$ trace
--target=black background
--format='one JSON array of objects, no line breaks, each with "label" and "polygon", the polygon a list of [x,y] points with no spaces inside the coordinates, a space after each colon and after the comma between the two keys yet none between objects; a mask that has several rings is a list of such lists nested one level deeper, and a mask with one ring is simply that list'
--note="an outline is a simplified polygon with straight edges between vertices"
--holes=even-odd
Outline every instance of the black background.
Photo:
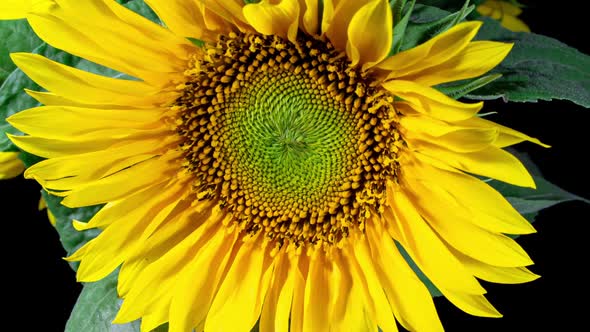
[{"label": "black background", "polygon": [[[435,299],[440,317],[447,331],[470,331],[567,330],[586,325],[587,291],[588,286],[585,272],[589,241],[586,232],[590,206],[580,202],[567,202],[541,212],[535,223],[538,233],[522,237],[518,240],[536,263],[531,269],[542,277],[534,282],[518,285],[501,285],[484,283],[489,299],[505,317],[501,319],[490,319],[468,316],[442,298]],[[45,212],[36,211],[40,190],[37,183],[19,178],[0,182],[0,208],[3,216],[0,222],[2,253],[2,304],[8,306],[8,313],[4,308],[1,315],[21,327],[15,330],[32,331],[62,331],[81,286],[75,282],[74,273],[61,258],[65,255],[55,231],[47,221]],[[493,120],[522,131],[553,146],[549,150],[527,143],[521,144],[517,149],[528,153],[547,179],[567,190],[583,197],[590,197],[587,168],[589,111],[572,103],[561,101],[519,104],[495,101],[486,103],[486,110],[500,112]],[[521,17],[537,33],[553,37],[586,53],[590,53],[585,35],[588,19],[581,8],[569,10],[566,6],[571,2],[534,3],[530,4]]]}]

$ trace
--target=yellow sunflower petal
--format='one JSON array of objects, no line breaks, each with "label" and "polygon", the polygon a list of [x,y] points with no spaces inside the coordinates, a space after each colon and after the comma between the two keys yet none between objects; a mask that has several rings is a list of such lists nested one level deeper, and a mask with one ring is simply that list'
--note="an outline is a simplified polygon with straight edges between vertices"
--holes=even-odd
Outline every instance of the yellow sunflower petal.
[{"label": "yellow sunflower petal", "polygon": [[308,276],[308,266],[303,266],[308,264],[307,260],[299,260],[296,258],[292,258],[293,260],[292,266],[294,267],[291,272],[294,276],[293,300],[292,301],[289,331],[298,332],[303,332],[304,316],[304,305],[305,283]]},{"label": "yellow sunflower petal", "polygon": [[[143,202],[142,207],[135,209],[110,225],[95,239],[88,243],[93,248],[87,251],[83,257],[77,272],[77,277],[79,281],[89,282],[98,280],[106,276],[125,260],[139,240],[142,232],[147,225],[142,222],[142,218],[151,218],[156,224],[165,218],[178,200],[177,192],[167,191],[162,192],[163,185],[156,185],[136,195],[132,196],[123,203],[129,212],[129,206],[137,206],[137,202]],[[171,188],[177,190],[180,188]]]},{"label": "yellow sunflower petal", "polygon": [[412,173],[407,176],[425,183],[428,186],[444,189],[446,193],[439,192],[441,199],[446,199],[448,206],[457,206],[460,211],[473,216],[469,220],[476,225],[493,232],[509,234],[527,234],[534,233],[535,230],[530,223],[517,212],[503,196],[487,184],[480,180],[468,175],[460,173],[422,165],[422,169],[415,167],[412,168]]},{"label": "yellow sunflower petal", "polygon": [[243,10],[244,17],[251,26],[257,31],[265,35],[276,35],[287,39],[292,42],[296,41],[299,22],[300,7],[298,1],[288,0],[272,1],[264,0],[258,3],[246,5]]},{"label": "yellow sunflower petal", "polygon": [[392,226],[394,238],[400,242],[420,268],[437,287],[443,287],[473,294],[482,294],[486,292],[479,284],[451,254],[446,246],[437,236],[427,224],[414,206],[415,203],[402,192],[396,192],[395,197],[390,200],[391,207],[386,207],[384,215]]},{"label": "yellow sunflower petal", "polygon": [[458,121],[467,119],[473,117],[483,106],[483,102],[468,104],[457,101],[432,88],[421,85],[411,81],[393,80],[382,84],[383,87],[402,99],[414,110],[442,120],[451,121]]},{"label": "yellow sunflower petal", "polygon": [[289,332],[289,319],[291,308],[291,304],[293,296],[294,280],[294,273],[291,272],[291,261],[283,250],[278,256],[275,265],[275,270],[273,274],[273,279],[264,303],[260,319],[260,323],[259,327],[261,332]]},{"label": "yellow sunflower petal", "polygon": [[26,167],[23,163],[18,157],[20,153],[18,152],[0,152],[0,179],[7,179],[15,177],[22,173]]},{"label": "yellow sunflower petal", "polygon": [[52,139],[48,139],[29,136],[23,136],[7,135],[12,142],[20,148],[29,152],[35,155],[47,158],[52,158],[97,151],[105,149],[114,144],[111,139],[96,140],[88,141],[67,141]]},{"label": "yellow sunflower petal", "polygon": [[464,49],[475,36],[482,23],[475,21],[461,23],[421,45],[394,55],[379,64],[376,68],[387,70],[387,79],[398,78],[402,79],[406,76],[413,75],[419,76],[419,73],[424,71],[431,67],[444,63],[458,54]]},{"label": "yellow sunflower petal", "polygon": [[36,54],[20,53],[12,53],[11,57],[15,64],[33,80],[39,85],[56,94],[84,103],[101,103],[137,106],[159,104],[170,98],[171,94],[161,94],[161,91],[142,82],[105,77],[87,72],[58,63]]},{"label": "yellow sunflower petal", "polygon": [[154,158],[106,177],[71,190],[68,195],[62,202],[63,205],[70,207],[86,206],[100,204],[110,201],[116,200],[161,181],[166,181],[166,177],[172,177],[177,170],[169,160],[178,156],[172,153],[170,155],[159,158]]},{"label": "yellow sunflower petal", "polygon": [[[174,288],[175,295],[172,300],[170,308],[171,313],[169,331],[172,332],[177,331],[179,332],[190,331],[195,327],[203,323],[214,298],[217,288],[225,275],[224,270],[229,262],[231,262],[232,251],[237,239],[237,232],[229,234],[222,230],[215,234],[213,238],[209,239],[199,251],[195,259],[188,264],[188,268],[181,275]],[[208,269],[207,273],[203,273],[204,266]]]},{"label": "yellow sunflower petal", "polygon": [[455,305],[462,310],[472,315],[484,317],[498,318],[502,316],[489,302],[483,295],[475,295],[450,291],[442,290],[441,290],[446,298]]},{"label": "yellow sunflower petal", "polygon": [[[272,269],[272,264],[267,250],[251,239],[250,242],[244,243],[238,252],[235,260],[229,269],[215,296],[205,322],[205,330],[220,331],[240,331],[249,332],[255,324],[261,312],[263,301],[269,286]],[[240,320],[235,319],[235,312],[240,312]]]},{"label": "yellow sunflower petal", "polygon": [[396,318],[406,329],[416,331],[444,331],[437,314],[432,298],[428,290],[411,269],[394,244],[393,240],[385,233],[378,220],[373,227],[367,227],[367,233],[373,258],[376,262],[376,266],[379,277]]},{"label": "yellow sunflower petal", "polygon": [[[215,215],[206,223],[198,227],[190,228],[189,235],[176,242],[170,243],[171,248],[164,252],[139,273],[133,280],[134,285],[127,294],[122,306],[113,322],[114,323],[121,323],[133,321],[141,317],[143,312],[154,312],[159,305],[159,302],[169,302],[177,280],[190,265],[189,263],[195,259],[195,253],[217,234],[221,235],[223,231],[220,231],[223,216]],[[218,221],[218,225],[213,223]],[[163,301],[164,297],[167,301]]]},{"label": "yellow sunflower petal", "polygon": [[246,18],[244,17],[243,10],[245,3],[243,0],[197,0],[204,4],[206,9],[210,10],[218,16],[223,18],[225,21],[230,22],[240,29],[243,32],[251,30],[251,29],[247,24]]},{"label": "yellow sunflower petal", "polygon": [[[527,266],[533,263],[524,250],[512,239],[504,235],[491,232],[478,227],[463,217],[461,208],[455,213],[453,207],[446,204],[438,198],[442,195],[436,189],[414,181],[411,188],[414,193],[413,198],[420,213],[432,228],[450,245],[467,255],[490,265],[510,267]],[[446,213],[440,214],[445,209]]]},{"label": "yellow sunflower petal", "polygon": [[403,77],[404,80],[410,80],[428,86],[470,78],[477,77],[487,72],[499,64],[508,54],[512,48],[513,44],[487,41],[476,41],[468,44],[463,50],[447,61],[440,64]]},{"label": "yellow sunflower petal", "polygon": [[362,7],[376,0],[360,0],[356,1],[342,0],[330,0],[324,2],[324,9],[322,25],[322,30],[336,48],[343,51],[347,49],[349,27],[355,15]]},{"label": "yellow sunflower petal", "polygon": [[356,280],[364,279],[365,293],[365,298],[374,312],[375,319],[380,329],[385,332],[396,332],[398,331],[390,303],[382,286],[375,268],[375,263],[368,246],[366,240],[360,240],[356,246],[351,247],[356,267],[354,270],[357,274]]},{"label": "yellow sunflower petal", "polygon": [[[184,39],[177,36],[160,26],[136,14],[116,3],[108,1],[90,0],[83,3],[70,0],[63,0],[58,4],[52,3],[42,6],[36,6],[33,12],[27,15],[27,19],[38,36],[53,46],[130,75],[161,85],[168,83],[171,73],[177,72],[180,79],[189,53],[195,47]],[[84,11],[84,17],[77,15],[78,11]],[[103,41],[99,42],[93,36],[100,36]],[[141,53],[141,57],[136,56]]]},{"label": "yellow sunflower petal", "polygon": [[517,32],[531,32],[530,28],[528,26],[525,22],[518,18],[514,16],[509,15],[505,15],[502,19],[501,21],[501,25],[506,28],[512,31]]},{"label": "yellow sunflower petal", "polygon": [[[108,109],[99,111],[91,108],[45,106],[31,109],[15,114],[8,119],[9,123],[20,130],[26,132],[31,135],[57,139],[69,140],[78,138],[87,139],[104,137],[129,136],[137,132],[167,127],[161,120],[164,110],[160,109],[138,109],[134,110]],[[57,127],[64,128],[58,133],[51,129]]]},{"label": "yellow sunflower petal", "polygon": [[479,151],[464,153],[458,153],[433,144],[423,142],[418,148],[418,152],[433,157],[451,166],[464,171],[496,179],[505,182],[524,187],[536,188],[533,178],[519,160],[511,154],[499,148],[491,146],[485,149]]},{"label": "yellow sunflower petal", "polygon": [[20,19],[25,18],[28,12],[29,12],[35,1],[44,1],[42,0],[3,0],[0,4],[0,20],[5,20]]},{"label": "yellow sunflower petal", "polygon": [[330,316],[328,302],[331,296],[328,284],[328,273],[331,264],[328,261],[323,252],[315,252],[310,259],[309,268],[309,274],[306,281],[304,300],[304,319],[302,331],[308,332],[319,331],[328,331],[332,320]]},{"label": "yellow sunflower petal", "polygon": [[493,145],[501,148],[510,146],[524,141],[528,141],[541,146],[546,147],[551,147],[543,143],[537,139],[510,128],[501,125],[487,120],[480,117],[475,117],[454,124],[460,126],[466,126],[486,128],[496,128],[499,132],[498,136]]},{"label": "yellow sunflower petal", "polygon": [[[213,42],[216,40],[216,34],[228,34],[231,30],[230,22],[223,20],[206,8],[202,2],[191,0],[178,1],[156,0],[146,0],[146,2],[166,25],[170,29],[178,35]],[[211,22],[217,22],[213,26]]]},{"label": "yellow sunflower petal", "polygon": [[533,281],[540,277],[524,267],[503,267],[490,265],[472,258],[457,251],[453,252],[457,258],[472,272],[474,276],[486,281],[505,284],[515,284]]},{"label": "yellow sunflower petal", "polygon": [[300,22],[299,26],[307,33],[310,35],[318,35],[322,32],[320,32],[319,11],[319,2],[315,0],[299,0],[299,4],[303,15],[300,15]]},{"label": "yellow sunflower petal", "polygon": [[359,9],[352,18],[347,28],[348,38],[346,46],[346,51],[351,61],[353,66],[362,63],[364,69],[368,69],[385,58],[390,51],[393,38],[393,26],[391,9],[387,1],[379,0],[372,0]]}]

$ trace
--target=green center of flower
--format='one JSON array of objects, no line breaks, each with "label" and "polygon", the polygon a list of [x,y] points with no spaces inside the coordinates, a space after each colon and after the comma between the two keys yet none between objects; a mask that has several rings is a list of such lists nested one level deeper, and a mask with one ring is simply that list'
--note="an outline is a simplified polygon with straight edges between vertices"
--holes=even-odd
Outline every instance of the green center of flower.
[{"label": "green center of flower", "polygon": [[278,246],[291,243],[296,246],[337,244],[347,237],[352,228],[362,230],[364,222],[370,214],[378,211],[384,195],[385,181],[396,174],[395,153],[399,138],[394,126],[397,116],[393,108],[393,97],[373,86],[364,74],[350,66],[348,61],[327,42],[301,39],[296,45],[272,35],[233,35],[221,37],[217,44],[204,46],[203,53],[195,55],[187,72],[187,83],[181,87],[183,93],[174,106],[179,109],[176,130],[184,139],[182,147],[185,154],[186,166],[195,176],[194,188],[199,199],[214,199],[229,212],[244,231],[250,234],[261,232]]}]

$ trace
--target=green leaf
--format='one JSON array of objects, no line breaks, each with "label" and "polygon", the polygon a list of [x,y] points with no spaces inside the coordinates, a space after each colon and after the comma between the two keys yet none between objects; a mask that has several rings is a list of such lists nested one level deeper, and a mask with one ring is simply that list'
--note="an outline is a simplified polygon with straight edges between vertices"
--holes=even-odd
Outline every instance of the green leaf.
[{"label": "green leaf", "polygon": [[36,48],[41,42],[41,41],[32,30],[26,20],[10,20],[6,21],[0,21],[0,83],[1,85],[16,67],[10,58],[10,53],[17,52],[30,52]]},{"label": "green leaf", "polygon": [[131,1],[127,1],[124,6],[146,18],[156,23],[160,24],[160,21],[158,17],[155,13],[144,1],[145,0],[133,0]]},{"label": "green leaf", "polygon": [[[98,229],[93,229],[80,232],[74,229],[72,223],[73,220],[77,220],[83,222],[87,222],[100,210],[101,206],[96,206],[72,209],[61,205],[62,198],[51,195],[44,191],[43,190],[42,195],[46,202],[48,210],[56,217],[56,229],[59,235],[62,244],[68,255],[70,255],[83,245],[97,236],[100,232]],[[72,268],[76,270],[78,265],[77,263],[71,263]]]},{"label": "green leaf", "polygon": [[542,210],[557,204],[568,201],[579,200],[590,204],[590,201],[586,199],[573,194],[566,191],[553,184],[542,177],[538,175],[532,175],[538,189],[527,188],[515,186],[495,180],[490,181],[487,183],[497,190],[512,204],[515,209],[532,223],[537,214]]},{"label": "green leaf", "polygon": [[[463,7],[465,0],[418,0],[419,4],[435,7],[449,11],[454,11],[458,10]],[[476,6],[486,1],[487,0],[471,0],[469,3]]]},{"label": "green leaf", "polygon": [[590,107],[590,57],[554,39],[533,33],[513,32],[502,27],[497,21],[487,18],[483,18],[484,24],[476,38],[480,40],[491,40],[514,43],[513,49],[503,62],[489,73],[501,73],[503,77],[467,95],[467,98],[482,100],[502,98],[506,101],[527,102],[535,102],[539,100],[565,99],[585,107]]},{"label": "green leaf", "polygon": [[111,324],[120,307],[122,301],[118,299],[116,288],[117,280],[117,270],[107,277],[97,282],[85,284],[69,319],[66,325],[65,332],[136,332],[140,330],[140,325],[139,321],[126,324]]},{"label": "green leaf", "polygon": [[389,55],[392,55],[400,52],[403,43],[406,30],[408,24],[411,16],[413,12],[416,0],[411,0],[410,4],[406,6],[406,0],[396,0],[392,5],[392,10],[396,17],[394,19],[394,32],[393,36],[392,49]]},{"label": "green leaf", "polygon": [[453,13],[434,7],[416,4],[413,11],[405,31],[401,48],[401,51],[409,49],[421,44],[431,39],[437,35],[446,31],[465,19],[465,18],[476,7],[468,5],[469,1],[467,0],[459,11]]}]

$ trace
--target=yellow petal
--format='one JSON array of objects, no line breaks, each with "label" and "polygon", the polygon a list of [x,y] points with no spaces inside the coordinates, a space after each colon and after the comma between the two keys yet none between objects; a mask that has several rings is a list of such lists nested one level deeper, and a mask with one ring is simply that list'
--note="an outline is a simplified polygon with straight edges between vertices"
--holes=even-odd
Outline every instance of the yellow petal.
[{"label": "yellow petal", "polygon": [[516,284],[528,282],[538,279],[540,277],[524,267],[504,267],[489,265],[456,251],[454,253],[457,258],[471,271],[473,275],[479,278],[490,282],[506,284]]},{"label": "yellow petal", "polygon": [[315,252],[310,259],[309,268],[309,273],[306,282],[304,300],[304,309],[303,332],[328,331],[332,317],[330,316],[328,303],[330,299],[334,294],[329,293],[330,289],[328,286],[329,279],[328,272],[331,268],[330,264],[326,258],[324,252]]},{"label": "yellow petal", "polygon": [[296,42],[300,10],[298,2],[293,0],[284,0],[274,1],[264,0],[258,3],[246,5],[243,10],[243,14],[247,21],[256,31],[265,35],[277,35],[294,43]]},{"label": "yellow petal", "polygon": [[458,153],[433,144],[423,142],[417,150],[421,153],[430,156],[455,168],[463,171],[488,177],[519,186],[535,188],[534,180],[521,162],[511,154],[499,148],[492,146],[482,150],[468,153]]},{"label": "yellow petal", "polygon": [[38,156],[48,158],[52,158],[97,151],[105,149],[114,144],[113,140],[109,138],[108,139],[88,141],[67,141],[27,136],[15,136],[11,134],[7,135],[12,142],[21,149]]},{"label": "yellow petal", "polygon": [[142,82],[105,77],[70,67],[53,61],[36,54],[20,53],[12,53],[11,57],[15,64],[34,81],[46,89],[57,94],[80,102],[116,104],[133,106],[144,105],[158,105],[170,98],[170,94],[159,94],[159,89],[150,86]]},{"label": "yellow petal", "polygon": [[283,249],[276,257],[275,268],[269,290],[262,309],[259,328],[261,332],[289,332],[289,320],[291,309],[291,304],[293,296],[294,282],[294,274],[292,271],[291,261]]},{"label": "yellow petal", "polygon": [[[99,280],[107,275],[125,260],[138,242],[143,231],[148,224],[147,220],[157,223],[166,218],[168,214],[174,207],[177,201],[176,192],[162,192],[163,186],[157,184],[139,194],[127,198],[122,204],[127,208],[125,213],[121,215],[95,239],[90,242],[92,247],[82,258],[77,273],[78,281],[90,282]],[[95,223],[102,223],[100,220]],[[131,206],[135,207],[129,210]]]},{"label": "yellow petal", "polygon": [[[10,124],[29,135],[50,138],[67,140],[88,139],[106,137],[123,137],[146,131],[158,129],[166,126],[161,118],[165,111],[161,109],[138,109],[134,110],[108,109],[99,110],[90,108],[44,106],[31,109],[17,113],[7,119]],[[61,128],[58,132],[55,128]]]},{"label": "yellow petal", "polygon": [[462,50],[452,58],[438,65],[430,67],[419,72],[408,75],[403,77],[404,80],[408,80],[428,86],[470,78],[477,77],[489,71],[499,64],[508,54],[512,48],[513,44],[487,41],[477,41],[470,43]]},{"label": "yellow petal", "polygon": [[[260,315],[264,299],[268,289],[273,268],[272,261],[267,249],[262,247],[257,239],[252,239],[242,244],[234,260],[213,301],[205,323],[205,330],[216,331],[224,331],[249,332],[254,326]],[[236,312],[240,312],[240,319],[235,319]]]},{"label": "yellow petal", "polygon": [[178,170],[178,166],[175,161],[169,161],[178,158],[177,153],[171,153],[160,158],[154,158],[120,171],[119,172],[72,190],[62,202],[63,205],[70,207],[90,206],[120,199],[127,196],[132,193],[152,185],[165,181],[173,177]]},{"label": "yellow petal", "polygon": [[367,226],[367,234],[372,254],[381,283],[397,319],[406,329],[413,331],[444,331],[435,309],[432,297],[426,287],[418,278],[401,255],[391,239],[380,225],[381,221],[377,221]]},{"label": "yellow petal", "polygon": [[374,318],[377,322],[380,329],[385,332],[396,332],[398,331],[390,302],[385,295],[384,288],[381,284],[375,266],[375,262],[372,257],[369,248],[365,239],[358,239],[357,243],[349,248],[353,267],[353,273],[356,273],[355,280],[364,280],[363,285],[365,296],[365,301],[370,312],[373,311]]},{"label": "yellow petal", "polygon": [[437,236],[418,212],[413,203],[403,191],[395,191],[394,197],[389,197],[391,206],[387,206],[384,212],[387,222],[391,225],[394,238],[399,241],[408,252],[417,265],[436,286],[474,294],[482,294],[486,292],[452,254],[443,242]]},{"label": "yellow petal", "polygon": [[528,141],[547,148],[551,146],[542,143],[542,142],[537,139],[524,134],[518,131],[484,119],[480,117],[474,117],[455,124],[461,126],[465,125],[466,126],[488,128],[495,128],[500,132],[497,138],[494,142],[494,146],[502,148],[516,144],[524,141]]},{"label": "yellow petal", "polygon": [[347,258],[343,256],[341,252],[335,253],[335,251],[332,255],[331,259],[333,263],[331,267],[327,272],[329,292],[332,295],[328,303],[328,311],[330,314],[332,319],[331,326],[332,330],[338,331],[337,327],[339,322],[343,322],[349,309],[347,305],[349,301],[353,280],[351,273],[350,264],[348,264]]},{"label": "yellow petal", "polygon": [[[187,269],[183,271],[173,290],[173,296],[170,308],[170,319],[169,332],[180,332],[191,331],[198,325],[204,321],[219,286],[225,275],[225,271],[227,264],[236,264],[235,260],[231,262],[233,248],[237,238],[237,232],[230,234],[221,229],[200,248],[194,260],[189,263]],[[207,269],[207,273],[203,273],[203,269]]]},{"label": "yellow petal", "polygon": [[299,0],[300,9],[303,14],[300,18],[300,26],[307,34],[312,35],[320,35],[319,8],[318,9],[319,2],[316,0]]},{"label": "yellow petal", "polygon": [[400,78],[413,74],[419,77],[419,73],[429,68],[445,62],[452,58],[463,50],[475,36],[482,23],[474,21],[459,24],[445,32],[440,34],[421,45],[391,56],[376,67],[387,71],[387,79]]},{"label": "yellow petal", "polygon": [[293,297],[291,311],[289,331],[296,332],[303,332],[304,316],[304,303],[305,285],[308,274],[308,259],[297,257],[291,257],[292,263],[290,264],[294,267],[291,272],[294,277]]},{"label": "yellow petal", "polygon": [[519,214],[501,194],[484,182],[471,176],[462,173],[445,170],[422,163],[421,165],[413,165],[407,177],[423,182],[430,187],[444,189],[439,192],[439,198],[446,200],[447,206],[455,206],[460,210],[466,213],[467,218],[475,225],[496,233],[515,234],[533,234],[535,230],[528,221]]},{"label": "yellow petal", "polygon": [[327,35],[329,40],[338,50],[345,51],[347,47],[348,39],[348,30],[352,20],[358,10],[373,0],[358,0],[354,1],[346,0],[329,0],[324,2],[324,15],[322,23],[322,31]]},{"label": "yellow petal", "polygon": [[403,99],[406,104],[416,111],[433,117],[441,120],[450,121],[458,121],[467,119],[473,117],[483,106],[483,102],[468,104],[457,101],[432,88],[421,85],[411,81],[393,80],[381,84],[384,88],[390,91],[395,95]]},{"label": "yellow petal", "polygon": [[[215,14],[206,9],[203,3],[199,1],[190,0],[180,1],[158,0],[146,0],[146,2],[166,25],[171,30],[181,36],[188,37],[213,42],[216,40],[216,35],[229,33],[231,30],[230,22],[223,20]],[[207,20],[212,20],[219,23],[215,28],[207,24]]]},{"label": "yellow petal", "polygon": [[253,31],[247,23],[245,16],[244,18],[243,9],[246,3],[242,0],[197,0],[204,4],[206,9],[212,11],[217,16],[222,17],[225,21],[233,23],[237,27],[243,32]]},{"label": "yellow petal", "polygon": [[7,20],[20,19],[25,18],[28,13],[32,7],[35,1],[39,2],[45,0],[3,0],[0,3],[0,20]]},{"label": "yellow petal", "polygon": [[525,22],[514,16],[509,15],[505,15],[502,19],[501,21],[501,25],[506,28],[512,31],[517,32],[531,32],[530,28],[528,26]]},{"label": "yellow petal", "polygon": [[[150,312],[154,312],[162,302],[167,302],[171,300],[176,283],[179,278],[189,267],[191,262],[198,256],[194,254],[216,235],[220,235],[224,232],[219,218],[212,218],[209,222],[199,227],[192,228],[188,236],[173,244],[161,257],[157,257],[131,281],[120,278],[119,282],[132,282],[131,287],[113,323],[122,323],[135,320]],[[145,257],[142,259],[150,259]]]},{"label": "yellow petal", "polygon": [[498,130],[494,128],[473,128],[465,129],[460,127],[453,131],[439,136],[430,135],[423,128],[416,130],[402,128],[401,131],[409,146],[413,148],[420,149],[422,142],[434,143],[449,150],[457,152],[464,153],[479,151],[491,147],[498,136]]},{"label": "yellow petal", "polygon": [[26,167],[23,163],[18,157],[20,153],[18,152],[0,152],[0,179],[7,179],[15,177],[22,173]]},{"label": "yellow petal", "polygon": [[498,318],[502,316],[489,302],[483,295],[475,295],[451,291],[448,291],[441,289],[445,297],[456,306],[462,310],[472,315],[484,317]]},{"label": "yellow petal", "polygon": [[[160,85],[167,84],[171,78],[181,78],[189,53],[196,47],[185,39],[121,6],[115,2],[94,0],[81,2],[70,0],[64,0],[59,2],[35,7],[33,12],[27,15],[27,19],[38,36],[53,46],[89,60],[116,70]],[[77,15],[84,11],[84,16]]]},{"label": "yellow petal", "polygon": [[504,235],[490,232],[476,226],[465,217],[460,207],[450,206],[440,199],[442,189],[432,187],[414,181],[407,189],[412,191],[412,197],[420,213],[432,228],[449,244],[464,254],[491,265],[510,267],[525,266],[533,263],[524,250],[512,239]]},{"label": "yellow petal", "polygon": [[393,26],[391,9],[388,1],[380,0],[372,0],[359,9],[352,18],[347,29],[348,39],[346,46],[347,53],[353,65],[362,64],[364,69],[368,69],[385,58],[391,49],[393,37]]}]

